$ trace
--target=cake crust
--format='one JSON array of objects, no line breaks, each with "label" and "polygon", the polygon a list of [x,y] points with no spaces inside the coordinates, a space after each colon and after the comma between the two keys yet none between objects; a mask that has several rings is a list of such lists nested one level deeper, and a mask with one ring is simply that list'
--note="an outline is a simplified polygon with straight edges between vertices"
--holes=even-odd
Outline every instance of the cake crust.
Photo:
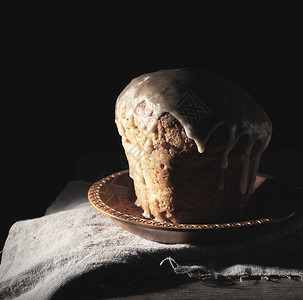
[{"label": "cake crust", "polygon": [[[155,218],[159,220],[177,223],[189,223],[229,221],[235,220],[244,212],[245,206],[251,196],[247,193],[241,194],[238,186],[234,182],[239,182],[241,163],[241,157],[245,143],[244,138],[230,154],[230,167],[223,173],[220,167],[222,154],[224,150],[224,139],[220,138],[225,128],[218,129],[209,141],[208,150],[201,154],[197,151],[196,143],[187,136],[183,127],[171,114],[165,113],[158,120],[154,131],[148,134],[141,128],[140,123],[131,130],[126,130],[122,141],[130,167],[130,174],[133,179],[137,198],[136,204],[143,208],[145,217]],[[220,176],[224,176],[224,186],[222,190],[218,189],[221,181]],[[144,103],[137,108],[143,112]]]}]

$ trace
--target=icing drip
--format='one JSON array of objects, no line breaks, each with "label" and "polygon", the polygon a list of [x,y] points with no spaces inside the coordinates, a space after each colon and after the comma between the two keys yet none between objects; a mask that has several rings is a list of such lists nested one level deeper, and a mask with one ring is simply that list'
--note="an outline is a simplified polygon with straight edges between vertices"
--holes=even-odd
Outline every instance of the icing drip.
[{"label": "icing drip", "polygon": [[[174,116],[183,126],[188,137],[194,140],[200,153],[204,153],[208,141],[217,128],[224,125],[228,130],[228,139],[222,155],[221,170],[218,186],[219,190],[224,188],[224,170],[228,168],[228,157],[242,136],[247,136],[247,143],[242,159],[240,186],[241,193],[253,193],[254,179],[258,170],[261,155],[268,145],[273,127],[265,112],[255,100],[237,85],[215,74],[201,70],[187,69],[169,69],[142,75],[132,80],[119,96],[116,103],[116,122],[119,133],[123,136],[124,129],[118,120],[122,117],[127,120],[127,127],[131,128],[134,124],[134,117],[146,131],[147,135],[154,130],[157,120],[160,116],[167,112]],[[143,114],[137,111],[138,105],[144,101],[145,105]],[[248,176],[249,170],[253,170],[253,176]],[[252,148],[254,151],[254,158],[251,162]]]},{"label": "icing drip", "polygon": [[251,151],[254,143],[249,137],[248,143],[246,147],[244,152],[242,164],[241,168],[240,187],[240,192],[243,194],[245,194],[247,189],[248,183],[248,174],[250,165]]}]

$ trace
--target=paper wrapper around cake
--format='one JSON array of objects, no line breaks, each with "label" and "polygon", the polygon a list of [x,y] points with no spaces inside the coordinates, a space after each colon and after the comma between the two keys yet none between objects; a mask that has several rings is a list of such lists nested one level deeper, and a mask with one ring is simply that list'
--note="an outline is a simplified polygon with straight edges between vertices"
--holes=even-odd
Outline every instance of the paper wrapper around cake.
[{"label": "paper wrapper around cake", "polygon": [[[211,85],[223,88],[228,84],[218,77],[201,70],[197,73],[187,69],[178,69],[174,70],[165,70],[143,75],[133,80],[119,96],[116,106],[116,121],[129,164],[130,175],[133,180],[137,199],[135,203],[143,209],[145,217],[177,223],[201,223],[220,222],[236,220],[243,216],[253,190],[253,186],[258,168],[261,154],[268,144],[271,132],[271,124],[264,112],[257,104],[253,103],[257,108],[250,112],[251,118],[255,118],[257,113],[258,123],[265,123],[260,126],[252,126],[256,131],[267,130],[266,134],[256,133],[239,124],[237,115],[234,122],[230,120],[231,113],[228,109],[224,112],[220,109],[214,120],[200,118],[198,123],[194,124],[187,118],[191,125],[179,114],[174,101],[180,100],[189,89],[198,91],[198,97],[202,98],[203,88],[207,89]],[[209,99],[205,105],[214,114],[223,100]],[[202,130],[194,132],[195,127],[204,125],[206,129],[206,136]],[[219,113],[230,115],[227,122]],[[151,94],[158,94],[156,99],[151,98]],[[228,103],[232,110],[235,103]],[[239,97],[237,93],[228,97]],[[206,99],[212,94],[208,92]],[[240,113],[236,109],[233,113]],[[244,106],[251,105],[245,102]],[[171,104],[167,105],[170,100]]]}]

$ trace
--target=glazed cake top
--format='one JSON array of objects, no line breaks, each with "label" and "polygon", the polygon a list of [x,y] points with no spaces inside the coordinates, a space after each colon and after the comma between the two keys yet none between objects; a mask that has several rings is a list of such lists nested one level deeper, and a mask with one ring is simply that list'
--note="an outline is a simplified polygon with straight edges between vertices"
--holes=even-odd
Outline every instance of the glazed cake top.
[{"label": "glazed cake top", "polygon": [[[122,117],[127,121],[129,126],[133,126],[133,117],[137,118],[147,132],[152,132],[159,117],[167,112],[174,116],[183,126],[188,137],[194,140],[200,153],[203,153],[210,136],[217,128],[223,125],[227,127],[229,135],[222,160],[221,167],[224,169],[228,167],[228,155],[242,135],[247,135],[248,141],[245,151],[246,169],[248,168],[250,152],[254,144],[258,141],[259,157],[266,148],[270,140],[272,131],[272,124],[265,112],[254,98],[248,94],[238,85],[226,79],[211,72],[199,69],[179,68],[181,69],[168,69],[142,75],[132,80],[121,93],[116,102],[116,122],[120,135],[123,135],[123,127],[119,125]],[[145,100],[145,111],[144,115],[137,114],[136,107]],[[243,182],[241,190],[245,192],[247,186]],[[243,171],[243,175],[248,172]]]}]

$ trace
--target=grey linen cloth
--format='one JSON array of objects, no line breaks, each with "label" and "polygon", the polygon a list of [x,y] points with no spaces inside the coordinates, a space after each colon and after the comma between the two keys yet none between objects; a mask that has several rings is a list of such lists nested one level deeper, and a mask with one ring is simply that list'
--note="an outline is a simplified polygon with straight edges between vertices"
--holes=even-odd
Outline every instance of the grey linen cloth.
[{"label": "grey linen cloth", "polygon": [[89,292],[94,288],[101,299],[103,287],[120,288],[124,285],[128,285],[145,274],[153,274],[157,277],[162,276],[168,281],[168,274],[179,277],[174,274],[186,274],[190,277],[205,280],[218,280],[224,278],[240,281],[244,278],[265,278],[276,277],[303,278],[303,219],[301,213],[278,231],[268,233],[260,237],[245,241],[222,244],[205,245],[177,244],[172,245],[159,243],[143,239],[124,230],[117,225],[110,219],[95,211],[87,200],[87,193],[91,183],[82,181],[73,181],[68,184],[64,190],[47,210],[44,217],[16,222],[11,228],[3,250],[2,261],[0,267],[0,298],[7,299],[40,299],[75,298],[83,292],[89,300]]}]

